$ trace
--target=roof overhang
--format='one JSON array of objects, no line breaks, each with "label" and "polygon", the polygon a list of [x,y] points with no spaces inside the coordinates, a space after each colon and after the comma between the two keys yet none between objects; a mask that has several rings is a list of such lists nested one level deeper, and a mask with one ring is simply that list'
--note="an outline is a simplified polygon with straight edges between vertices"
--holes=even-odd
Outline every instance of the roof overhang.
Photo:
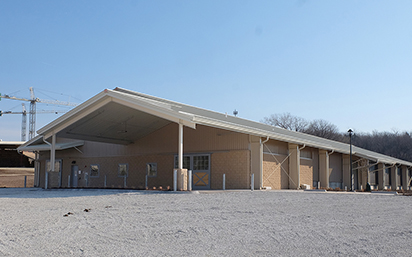
[{"label": "roof overhang", "polygon": [[64,138],[120,144],[129,144],[140,138],[145,136],[171,123],[178,123],[191,128],[196,128],[196,124],[193,120],[193,115],[179,112],[173,109],[171,104],[161,102],[121,92],[107,89],[100,93],[44,127],[38,130],[38,134],[44,136],[45,140],[49,138],[54,134],[61,138]]},{"label": "roof overhang", "polygon": [[[50,151],[51,149],[51,145],[44,143],[42,144],[31,144],[22,146],[17,149],[19,151],[29,151],[33,152],[38,151]],[[55,146],[55,150],[64,150],[66,149],[78,147],[84,145],[84,141],[75,141],[71,142],[61,143],[56,143]]]}]

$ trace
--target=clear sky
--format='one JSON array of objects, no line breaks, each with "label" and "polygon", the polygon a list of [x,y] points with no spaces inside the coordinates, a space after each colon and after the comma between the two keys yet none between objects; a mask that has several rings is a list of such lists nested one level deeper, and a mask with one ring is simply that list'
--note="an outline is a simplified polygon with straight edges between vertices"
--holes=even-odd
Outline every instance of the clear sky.
[{"label": "clear sky", "polygon": [[[272,114],[289,112],[293,115],[309,119],[324,119],[336,125],[342,132],[350,128],[358,132],[387,131],[412,131],[411,107],[412,95],[412,1],[306,0],[263,1],[217,0],[93,1],[42,1],[0,0],[0,93],[30,98],[29,86],[34,88],[36,96],[41,99],[82,102],[107,88],[121,87],[207,109],[230,114],[237,108],[239,117],[259,121]],[[20,140],[21,115],[3,115],[0,119],[0,140]],[[21,101],[1,99],[0,111],[21,111]],[[40,128],[58,116],[54,114],[38,114],[36,128]],[[66,108],[52,105],[38,104],[38,110],[60,110]]]}]

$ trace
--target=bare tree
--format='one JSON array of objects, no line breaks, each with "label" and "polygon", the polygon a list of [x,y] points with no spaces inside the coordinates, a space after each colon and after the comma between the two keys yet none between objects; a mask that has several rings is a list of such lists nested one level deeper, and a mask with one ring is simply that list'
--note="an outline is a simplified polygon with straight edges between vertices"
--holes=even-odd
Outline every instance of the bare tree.
[{"label": "bare tree", "polygon": [[300,117],[293,116],[289,113],[286,113],[282,114],[273,114],[269,116],[271,117],[264,117],[263,121],[262,122],[266,124],[286,129],[296,131],[302,132],[307,128],[308,124],[308,122],[304,119]]},{"label": "bare tree", "polygon": [[319,119],[318,119],[311,122],[310,123],[307,128],[304,132],[309,134],[328,139],[336,140],[340,140],[341,139],[341,135],[338,130],[337,126],[325,120]]},{"label": "bare tree", "polygon": [[[404,132],[394,130],[391,132],[380,132],[374,131],[371,133],[354,133],[352,137],[352,143],[357,146],[366,149],[397,158],[409,161],[412,161],[412,133]],[[293,116],[289,113],[285,113],[283,114],[274,114],[268,117],[265,117],[262,122],[274,126],[286,129],[305,133],[324,138],[342,142],[349,143],[349,138],[347,132],[340,133],[336,125],[324,120],[319,119],[309,122],[302,118]]]}]

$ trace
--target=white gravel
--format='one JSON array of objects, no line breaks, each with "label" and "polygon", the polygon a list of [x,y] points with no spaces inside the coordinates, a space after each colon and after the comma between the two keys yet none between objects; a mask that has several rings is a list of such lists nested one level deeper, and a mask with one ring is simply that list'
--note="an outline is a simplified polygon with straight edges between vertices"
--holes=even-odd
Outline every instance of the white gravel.
[{"label": "white gravel", "polygon": [[32,189],[0,189],[0,256],[369,256],[412,256],[412,197],[388,195],[353,193],[329,193],[290,191],[221,191],[193,193],[164,193],[112,190],[46,190]]}]

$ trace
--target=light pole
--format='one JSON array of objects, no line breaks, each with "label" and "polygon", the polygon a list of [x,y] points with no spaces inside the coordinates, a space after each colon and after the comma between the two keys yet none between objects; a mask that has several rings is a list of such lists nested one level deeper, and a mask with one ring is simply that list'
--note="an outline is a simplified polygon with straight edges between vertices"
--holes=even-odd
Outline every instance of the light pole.
[{"label": "light pole", "polygon": [[351,191],[354,191],[353,171],[352,162],[352,138],[351,140],[353,131],[354,130],[350,129],[348,130],[350,141],[350,179],[351,187]]}]

